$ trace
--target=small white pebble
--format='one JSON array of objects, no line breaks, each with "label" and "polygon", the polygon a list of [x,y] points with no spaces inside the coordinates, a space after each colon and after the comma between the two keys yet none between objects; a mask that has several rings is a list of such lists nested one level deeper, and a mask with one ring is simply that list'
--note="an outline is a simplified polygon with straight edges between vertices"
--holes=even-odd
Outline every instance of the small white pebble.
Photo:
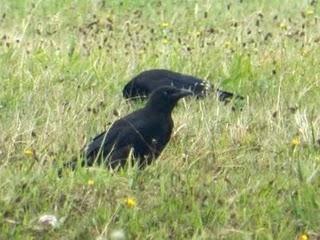
[{"label": "small white pebble", "polygon": [[43,215],[39,218],[38,222],[42,225],[46,226],[50,226],[54,228],[58,227],[58,220],[56,216],[52,215]]},{"label": "small white pebble", "polygon": [[113,240],[125,240],[125,234],[123,230],[121,229],[117,229],[119,230],[113,230],[110,235],[110,239]]}]

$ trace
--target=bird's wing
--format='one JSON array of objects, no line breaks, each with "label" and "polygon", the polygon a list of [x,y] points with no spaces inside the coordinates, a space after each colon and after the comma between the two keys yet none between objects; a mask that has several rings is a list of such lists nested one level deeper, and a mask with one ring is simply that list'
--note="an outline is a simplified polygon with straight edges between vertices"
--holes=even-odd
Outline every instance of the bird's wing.
[{"label": "bird's wing", "polygon": [[100,153],[105,154],[110,152],[113,146],[113,143],[116,141],[117,137],[121,131],[125,128],[125,124],[121,121],[117,120],[119,121],[114,122],[108,130],[103,132],[92,139],[92,140],[87,146],[85,150],[86,161],[85,159],[85,165],[91,166],[95,162],[96,158]]},{"label": "bird's wing", "polygon": [[[91,166],[96,160],[99,165],[101,162],[101,155],[109,160],[109,164],[114,164],[111,162],[118,159],[121,163],[127,159],[130,149],[134,149],[134,157],[143,157],[146,155],[154,154],[158,155],[170,138],[171,130],[172,127],[170,123],[165,127],[161,126],[164,124],[159,124],[159,116],[152,116],[142,109],[128,115],[125,117],[116,121],[109,130],[99,135],[90,143],[86,149],[86,165]],[[156,143],[152,143],[154,139]]]},{"label": "bird's wing", "polygon": [[144,121],[144,118],[140,116],[142,115],[140,110],[132,113],[125,117],[114,122],[108,130],[103,132],[95,137],[87,146],[85,151],[86,159],[86,165],[91,166],[95,161],[97,156],[102,153],[106,157],[115,147],[119,148],[124,147],[129,144],[126,143],[139,141],[138,134],[136,134],[144,129],[144,125],[149,121]]},{"label": "bird's wing", "polygon": [[201,97],[207,94],[211,89],[211,85],[207,82],[199,78],[193,76],[167,70],[161,69],[156,69],[154,70],[146,71],[137,76],[134,80],[137,88],[146,89],[150,93],[155,89],[164,86],[174,86],[180,89],[188,89],[194,92],[194,94]]},{"label": "bird's wing", "polygon": [[111,153],[107,163],[106,164],[113,169],[114,169],[120,166],[124,166],[125,165],[128,158],[132,149],[131,145],[124,145],[126,146],[122,147],[116,149]]}]

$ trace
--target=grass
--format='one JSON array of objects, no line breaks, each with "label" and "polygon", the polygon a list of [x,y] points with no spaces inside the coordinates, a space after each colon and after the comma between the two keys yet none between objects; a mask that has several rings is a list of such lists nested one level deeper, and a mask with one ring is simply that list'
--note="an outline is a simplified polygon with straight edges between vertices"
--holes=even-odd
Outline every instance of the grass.
[{"label": "grass", "polygon": [[[0,90],[0,239],[109,239],[113,232],[120,229],[128,239],[297,239],[305,232],[312,239],[320,239],[320,187],[319,105],[320,27],[320,5],[314,1],[275,0],[253,1],[106,1],[46,0],[32,1],[22,0],[2,1],[0,13]],[[182,101],[174,112],[175,134],[159,159],[142,172],[130,167],[117,173],[112,173],[102,168],[86,169],[68,173],[61,180],[57,176],[57,169],[62,163],[79,154],[85,143],[96,134],[104,130],[109,123],[144,105],[126,103],[122,98],[121,91],[126,82],[139,72],[151,68],[166,68],[204,78],[216,86],[246,96],[246,103],[242,111],[232,111],[231,107],[218,103],[213,95],[201,101],[192,100]],[[53,214],[61,221],[58,228],[40,226],[38,219],[45,214]],[[136,206],[126,206],[124,199],[129,197],[135,200]]]}]

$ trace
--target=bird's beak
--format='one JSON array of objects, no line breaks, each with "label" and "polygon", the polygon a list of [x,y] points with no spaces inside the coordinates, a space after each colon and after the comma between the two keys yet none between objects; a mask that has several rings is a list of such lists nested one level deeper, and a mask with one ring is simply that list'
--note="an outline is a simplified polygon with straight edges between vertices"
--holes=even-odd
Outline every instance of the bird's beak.
[{"label": "bird's beak", "polygon": [[193,95],[193,92],[189,90],[186,90],[182,89],[178,91],[172,95],[174,98],[178,99],[188,96]]}]

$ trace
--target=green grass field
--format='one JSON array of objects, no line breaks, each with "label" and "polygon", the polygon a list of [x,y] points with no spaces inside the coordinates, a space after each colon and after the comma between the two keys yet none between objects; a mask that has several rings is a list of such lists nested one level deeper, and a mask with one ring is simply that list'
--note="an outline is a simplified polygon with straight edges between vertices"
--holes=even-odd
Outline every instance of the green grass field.
[{"label": "green grass field", "polygon": [[[298,239],[320,239],[320,93],[320,5],[317,1],[273,0],[162,1],[70,0],[0,0],[0,231],[0,239],[120,239],[124,234],[126,239]],[[85,143],[119,117],[141,107],[144,103],[128,104],[122,97],[122,86],[139,72],[151,68],[165,68],[197,76],[210,81],[214,86],[246,96],[246,101],[242,111],[232,111],[231,104],[226,106],[216,100],[214,94],[203,100],[183,100],[174,111],[175,134],[158,160],[143,172],[130,167],[114,174],[103,168],[81,169],[75,172],[67,171],[63,178],[56,177],[58,167],[80,153]],[[46,213],[58,217],[59,224],[54,228],[40,223],[39,218]]]}]

